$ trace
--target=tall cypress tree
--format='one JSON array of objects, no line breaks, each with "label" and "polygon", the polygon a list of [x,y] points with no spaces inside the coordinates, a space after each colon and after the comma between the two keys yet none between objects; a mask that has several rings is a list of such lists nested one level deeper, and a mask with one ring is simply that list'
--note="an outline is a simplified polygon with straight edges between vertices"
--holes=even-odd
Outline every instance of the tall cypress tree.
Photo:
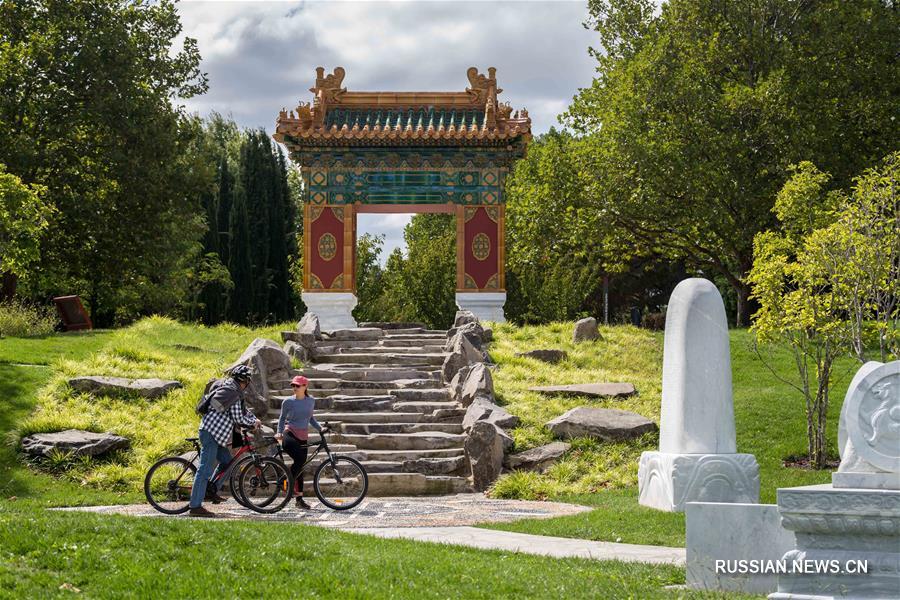
[{"label": "tall cypress tree", "polygon": [[228,320],[238,323],[249,324],[253,319],[253,265],[251,257],[251,238],[245,192],[240,188],[234,196],[229,219],[229,236],[231,241],[230,245],[228,266],[234,285],[228,305]]},{"label": "tall cypress tree", "polygon": [[249,235],[248,247],[251,270],[247,292],[250,296],[249,319],[258,322],[269,318],[269,294],[270,276],[268,268],[269,256],[269,208],[270,204],[269,165],[269,157],[264,149],[268,142],[267,137],[258,130],[248,131],[241,149],[240,180],[241,194],[246,204]]},{"label": "tall cypress tree", "polygon": [[233,203],[234,189],[234,180],[226,156],[223,151],[218,168],[218,194],[217,203],[218,213],[217,218],[218,228],[217,233],[219,237],[218,252],[223,264],[229,265],[230,231],[230,215]]},{"label": "tall cypress tree", "polygon": [[271,198],[269,214],[270,243],[269,256],[269,267],[271,278],[269,302],[272,315],[279,321],[292,317],[288,267],[288,236],[289,216],[287,203],[289,199],[284,158],[277,146],[270,146],[269,155],[272,169],[271,186]]}]

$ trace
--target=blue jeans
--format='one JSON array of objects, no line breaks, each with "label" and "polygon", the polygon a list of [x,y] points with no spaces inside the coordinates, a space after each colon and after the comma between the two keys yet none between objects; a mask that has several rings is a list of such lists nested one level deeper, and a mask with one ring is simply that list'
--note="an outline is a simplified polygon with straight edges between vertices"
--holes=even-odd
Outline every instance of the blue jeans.
[{"label": "blue jeans", "polygon": [[[199,464],[193,485],[189,504],[190,508],[200,507],[205,496],[208,482],[218,473],[221,468],[229,463],[232,457],[228,447],[219,445],[210,433],[202,428],[199,432],[201,447],[199,458]],[[217,489],[221,486],[216,485]]]}]

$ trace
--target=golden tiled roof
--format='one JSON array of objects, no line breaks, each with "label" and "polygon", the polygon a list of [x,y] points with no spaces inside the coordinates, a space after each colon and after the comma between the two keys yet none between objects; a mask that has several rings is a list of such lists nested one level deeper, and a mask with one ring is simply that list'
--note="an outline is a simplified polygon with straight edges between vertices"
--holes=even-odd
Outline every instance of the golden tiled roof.
[{"label": "golden tiled roof", "polygon": [[531,136],[531,121],[526,110],[512,112],[511,105],[498,103],[497,94],[503,91],[496,86],[495,68],[489,68],[487,77],[471,66],[467,72],[470,85],[464,92],[353,92],[341,87],[346,71],[338,66],[331,75],[324,76],[324,68],[318,67],[315,86],[309,90],[314,94],[313,103],[302,103],[293,111],[282,110],[276,122],[275,139],[290,146],[300,146],[321,144],[352,145],[422,144],[459,145],[506,141],[528,141]]}]

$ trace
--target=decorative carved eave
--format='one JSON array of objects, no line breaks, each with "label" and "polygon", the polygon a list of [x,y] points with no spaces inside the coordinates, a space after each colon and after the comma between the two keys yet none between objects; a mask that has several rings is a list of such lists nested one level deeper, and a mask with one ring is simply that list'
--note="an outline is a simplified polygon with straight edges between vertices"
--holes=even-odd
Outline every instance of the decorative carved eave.
[{"label": "decorative carved eave", "polygon": [[[310,90],[314,94],[312,103],[300,103],[294,111],[282,110],[276,122],[275,139],[290,146],[322,144],[349,145],[375,145],[420,143],[450,145],[470,145],[479,141],[493,143],[506,140],[527,142],[531,137],[531,121],[525,109],[514,112],[508,104],[500,104],[496,96],[503,91],[496,84],[496,68],[490,67],[486,76],[473,67],[466,70],[470,86],[463,92],[351,92],[342,86],[345,70],[339,66],[327,77],[319,66],[315,84]],[[328,117],[331,110],[350,111],[354,119],[353,123]],[[424,122],[425,111],[430,118],[440,113],[440,122]],[[409,110],[410,119],[397,114]],[[443,114],[450,114],[449,123],[445,123]],[[459,115],[467,111],[467,115],[461,120]],[[370,119],[370,113],[379,117]]]}]

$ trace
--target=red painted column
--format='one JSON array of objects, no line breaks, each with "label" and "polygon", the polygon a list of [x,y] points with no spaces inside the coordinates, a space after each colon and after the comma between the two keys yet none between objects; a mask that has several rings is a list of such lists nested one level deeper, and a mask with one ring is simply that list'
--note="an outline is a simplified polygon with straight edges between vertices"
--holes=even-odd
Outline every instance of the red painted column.
[{"label": "red painted column", "polygon": [[304,258],[303,287],[305,292],[355,292],[355,212],[352,205],[343,205],[337,206],[304,204]]},{"label": "red painted column", "polygon": [[505,256],[505,246],[504,207],[499,205],[489,206],[457,206],[457,292],[501,292],[505,290],[505,280],[503,267]]}]

